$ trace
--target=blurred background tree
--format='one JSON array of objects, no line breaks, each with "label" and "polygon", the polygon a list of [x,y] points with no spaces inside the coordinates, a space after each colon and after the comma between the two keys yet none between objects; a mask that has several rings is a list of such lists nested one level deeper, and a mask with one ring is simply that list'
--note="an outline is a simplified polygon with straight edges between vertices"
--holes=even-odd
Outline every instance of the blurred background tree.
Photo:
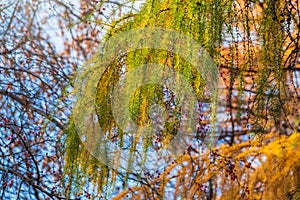
[{"label": "blurred background tree", "polygon": [[[111,2],[86,1],[48,0],[44,1],[28,0],[17,0],[15,1],[0,1],[0,98],[0,135],[1,156],[0,169],[0,193],[1,199],[65,199],[68,191],[68,185],[62,178],[63,173],[65,145],[64,146],[65,136],[64,131],[67,127],[69,115],[71,114],[72,84],[77,68],[94,53],[105,29],[110,20],[115,16],[122,13],[121,7],[126,8],[125,3]],[[89,22],[93,17],[97,17],[97,22]],[[92,10],[91,15],[86,14],[87,10]]]}]

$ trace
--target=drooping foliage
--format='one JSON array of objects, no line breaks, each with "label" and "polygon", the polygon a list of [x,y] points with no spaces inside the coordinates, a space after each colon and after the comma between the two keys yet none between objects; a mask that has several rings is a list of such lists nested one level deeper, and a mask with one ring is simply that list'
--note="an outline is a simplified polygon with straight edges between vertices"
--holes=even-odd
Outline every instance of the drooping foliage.
[{"label": "drooping foliage", "polygon": [[[144,49],[133,51],[119,57],[108,66],[98,82],[95,104],[95,108],[100,126],[107,133],[107,137],[121,148],[128,147],[131,153],[142,151],[155,151],[176,134],[182,116],[183,107],[173,93],[160,85],[152,84],[141,87],[132,94],[129,106],[131,117],[135,123],[143,127],[152,121],[150,110],[153,105],[158,104],[170,112],[161,131],[156,133],[139,147],[138,142],[143,135],[133,134],[120,128],[114,118],[112,108],[112,96],[114,88],[122,86],[122,82],[127,72],[142,64],[158,63],[178,72],[184,76],[195,92],[199,106],[199,132],[194,134],[200,146],[187,145],[182,156],[172,159],[168,162],[170,166],[151,171],[146,170],[140,173],[125,172],[118,169],[112,169],[90,155],[76,134],[76,123],[68,133],[69,148],[67,152],[69,164],[67,170],[70,176],[77,174],[74,179],[81,187],[86,186],[89,180],[99,188],[94,194],[102,194],[109,198],[112,191],[125,190],[115,197],[120,199],[128,195],[132,198],[141,199],[180,198],[193,199],[216,198],[222,196],[221,199],[266,199],[283,198],[299,185],[299,154],[291,156],[299,147],[299,136],[295,132],[299,127],[299,61],[298,57],[299,35],[299,3],[295,1],[239,1],[223,0],[213,1],[147,0],[137,14],[129,14],[114,22],[103,40],[108,40],[118,33],[137,28],[156,27],[175,30],[190,36],[202,45],[219,67],[220,91],[219,115],[221,120],[215,119],[213,114],[211,95],[205,92],[206,82],[192,65],[178,55],[173,54],[166,50]],[[218,142],[216,149],[208,149],[203,146],[201,138],[206,136],[211,130],[209,126],[218,126],[214,135]],[[100,53],[92,58],[87,65],[100,63],[101,54],[107,51],[104,46]],[[140,74],[140,79],[131,81],[141,82],[148,74]],[[119,182],[124,184],[121,186],[114,186]],[[75,115],[81,110],[74,110]],[[164,82],[168,86],[168,79]],[[133,184],[137,186],[128,188]],[[280,187],[285,182],[286,186]]]}]

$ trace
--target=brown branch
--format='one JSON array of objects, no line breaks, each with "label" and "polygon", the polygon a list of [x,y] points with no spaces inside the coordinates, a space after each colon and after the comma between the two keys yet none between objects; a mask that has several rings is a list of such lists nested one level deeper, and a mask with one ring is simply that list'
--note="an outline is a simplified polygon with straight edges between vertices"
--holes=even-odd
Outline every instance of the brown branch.
[{"label": "brown branch", "polygon": [[10,97],[11,99],[16,101],[22,105],[25,105],[23,106],[27,107],[37,113],[45,117],[55,124],[58,127],[62,130],[64,130],[64,124],[63,124],[56,119],[48,113],[34,106],[29,102],[20,98],[17,96],[7,91],[3,90],[0,89],[0,94]]}]

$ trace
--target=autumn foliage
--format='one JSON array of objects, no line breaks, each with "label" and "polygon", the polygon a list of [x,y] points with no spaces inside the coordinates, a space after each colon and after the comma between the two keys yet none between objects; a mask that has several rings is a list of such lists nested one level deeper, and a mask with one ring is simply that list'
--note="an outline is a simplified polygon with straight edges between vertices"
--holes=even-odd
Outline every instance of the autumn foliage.
[{"label": "autumn foliage", "polygon": [[[0,199],[227,199],[300,199],[300,62],[299,57],[300,35],[300,3],[296,0],[178,0],[112,1],[82,0],[74,2],[63,0],[44,1],[28,0],[18,0],[0,3],[0,188]],[[92,65],[96,66],[106,51],[105,42],[122,32],[134,29],[152,27],[174,30],[193,38],[207,51],[218,68],[219,94],[217,102],[207,91],[207,83],[189,62],[167,50],[157,49],[143,49],[116,56],[116,60],[107,67],[103,76],[98,78],[96,96],[92,101],[99,125],[107,133],[106,137],[120,148],[129,148],[132,155],[161,151],[168,141],[179,133],[179,125],[184,116],[184,106],[176,101],[176,94],[156,85],[148,85],[135,91],[130,100],[130,113],[135,123],[142,126],[151,122],[150,108],[154,103],[161,105],[170,113],[160,131],[156,132],[142,144],[137,143],[143,136],[121,129],[113,117],[111,106],[114,88],[122,86],[119,81],[135,66],[150,63],[163,64],[185,77],[197,96],[198,105],[194,112],[199,114],[197,129],[193,138],[195,142],[186,144],[181,155],[167,159],[167,164],[154,170],[149,166],[140,171],[113,168],[93,156],[80,138],[81,134],[75,119],[81,111],[75,107],[79,95],[76,82],[81,70]],[[214,145],[208,145],[205,140],[212,132],[214,128]],[[117,155],[114,161],[118,162]]]}]

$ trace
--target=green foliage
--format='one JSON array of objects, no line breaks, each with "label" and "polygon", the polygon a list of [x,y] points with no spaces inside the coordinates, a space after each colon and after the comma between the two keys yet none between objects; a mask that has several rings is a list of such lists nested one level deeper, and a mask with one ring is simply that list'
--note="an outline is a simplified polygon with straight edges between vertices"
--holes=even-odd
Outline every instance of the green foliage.
[{"label": "green foliage", "polygon": [[68,187],[67,198],[70,198],[71,194],[78,196],[82,192],[85,187],[91,183],[97,188],[98,193],[103,193],[102,196],[109,195],[105,193],[110,191],[109,190],[110,185],[108,181],[108,177],[112,179],[114,177],[114,173],[109,171],[108,167],[91,155],[89,151],[85,148],[76,130],[73,120],[70,120],[70,125],[66,132],[66,140],[67,142],[65,155],[66,153],[65,162],[66,162],[64,175],[64,179],[68,183]]},{"label": "green foliage", "polygon": [[[157,27],[179,31],[189,35],[205,47],[212,57],[218,58],[218,53],[216,50],[220,47],[222,28],[231,2],[227,1],[211,1],[206,2],[200,1],[147,1],[144,5],[141,10],[131,21],[117,25],[109,31],[108,38],[120,32],[136,28],[153,27]],[[203,98],[204,86],[205,84],[201,76],[191,65],[178,55],[174,55],[167,51],[154,49],[143,49],[130,52],[117,60],[109,66],[99,82],[98,87],[98,91],[96,100],[97,112],[101,126],[105,130],[110,131],[116,127],[112,114],[111,107],[111,94],[114,87],[121,87],[121,85],[116,85],[124,72],[120,72],[125,69],[125,73],[137,66],[148,63],[154,63],[163,64],[184,76],[192,86],[199,100]],[[132,98],[130,106],[132,117],[137,124],[143,124],[148,123],[149,119],[148,113],[151,105],[162,101],[161,90],[159,90],[155,84],[141,89],[135,92]],[[175,118],[169,119],[166,125],[166,139],[172,132],[177,123]],[[140,81],[143,81],[143,76],[147,76],[147,74],[141,74]],[[119,134],[120,140],[125,134]],[[176,105],[176,102],[168,102],[168,104],[172,103]],[[164,105],[166,107],[171,105]]]},{"label": "green foliage", "polygon": [[[246,127],[250,123],[253,136],[259,135],[260,141],[264,141],[264,134],[274,129],[282,134],[281,120],[292,117],[297,127],[297,119],[292,112],[296,109],[297,103],[292,106],[288,104],[292,97],[286,92],[287,72],[284,68],[288,61],[290,51],[286,43],[287,33],[283,26],[287,16],[285,1],[266,1],[262,3],[251,1],[211,0],[207,1],[181,0],[147,0],[138,14],[125,16],[123,19],[113,22],[105,37],[105,41],[121,32],[137,28],[156,27],[175,30],[192,37],[204,47],[216,63],[224,63],[228,69],[226,73],[228,77],[222,75],[227,91],[223,106],[225,111],[229,110],[230,126],[227,121],[217,124],[232,131],[231,135],[219,135],[224,138],[229,137],[228,146],[220,148],[219,158],[214,165],[210,165],[209,151],[203,158],[199,155],[192,158],[187,153],[176,163],[182,167],[178,174],[179,178],[175,180],[175,197],[192,198],[192,194],[184,197],[184,192],[189,191],[198,193],[199,185],[211,184],[216,188],[220,186],[223,194],[229,198],[237,199],[241,193],[250,193],[246,189],[241,187],[241,181],[251,185],[253,190],[259,180],[268,187],[264,191],[249,195],[255,199],[263,197],[270,199],[280,197],[288,192],[286,188],[280,190],[279,185],[287,181],[293,188],[299,181],[279,177],[291,172],[295,174],[299,167],[298,156],[292,157],[292,138],[296,139],[295,148],[299,147],[299,137],[295,133],[291,138],[285,137],[281,138],[287,149],[281,148],[277,140],[269,139],[270,144],[247,143],[240,136],[251,133]],[[180,72],[192,87],[195,92],[199,102],[205,102],[205,81],[193,66],[181,57],[165,50],[151,49],[139,49],[116,58],[106,69],[98,82],[95,106],[100,126],[111,140],[117,141],[120,148],[128,145],[132,154],[137,151],[144,153],[155,148],[152,142],[152,138],[146,138],[141,149],[138,143],[142,137],[138,133],[132,141],[126,144],[126,138],[131,134],[118,127],[112,112],[112,96],[114,88],[123,87],[122,81],[128,72],[143,64],[152,63],[158,63],[169,69]],[[129,108],[132,120],[142,128],[151,122],[149,113],[152,105],[157,104],[165,108],[176,106],[172,116],[167,116],[163,134],[163,142],[167,143],[176,133],[176,129],[180,119],[180,107],[177,100],[172,98],[168,102],[164,101],[164,88],[156,84],[149,84],[134,91],[130,99]],[[67,164],[76,159],[76,165],[83,177],[87,176],[99,186],[99,193],[112,182],[117,179],[113,178],[119,173],[110,169],[93,159],[81,145],[76,137],[76,131],[74,127],[68,137],[69,145],[77,146],[68,150]],[[226,164],[229,156],[245,163],[253,156],[259,157],[259,164],[256,171],[226,172]],[[155,184],[154,180],[150,185],[142,186],[120,193],[119,198],[123,197],[134,190],[139,192],[140,198],[146,193],[151,193]],[[280,166],[283,171],[274,176],[269,171],[264,172],[273,161]],[[212,100],[208,102],[211,106],[210,115],[217,116],[216,94],[211,94]],[[104,46],[100,53],[88,61],[86,65],[95,64],[107,50]],[[195,171],[193,159],[200,159],[204,164],[200,168],[196,177],[192,176]],[[165,169],[163,175],[157,181],[172,181],[166,174],[178,165],[174,164],[169,169]],[[156,191],[157,198],[163,196],[164,184]],[[140,75],[139,80],[131,80],[137,82],[142,82],[147,76],[146,72]],[[122,178],[126,185],[130,178],[128,171]],[[234,180],[227,186],[228,180],[223,177],[225,173]],[[205,197],[202,190],[197,197]],[[205,177],[201,177],[206,171],[211,172]],[[185,174],[194,179],[187,180]],[[74,169],[69,163],[67,168]],[[273,172],[279,168],[273,167]],[[235,130],[242,129],[241,133]],[[189,163],[186,167],[184,161]],[[263,161],[266,156],[268,161]],[[81,177],[76,177],[77,182]],[[166,86],[168,81],[164,79]],[[216,123],[211,121],[212,126]],[[70,175],[75,173],[71,170]]]},{"label": "green foliage", "polygon": [[[139,13],[132,18],[126,20],[116,24],[108,31],[106,39],[120,32],[136,28],[151,27],[158,27],[168,29],[173,29],[192,37],[198,42],[217,60],[219,56],[217,50],[221,43],[222,29],[227,12],[229,11],[230,1],[186,1],[162,1],[152,0],[146,2]],[[164,50],[152,49],[144,49],[131,52],[116,60],[106,69],[98,83],[98,89],[95,101],[97,114],[101,128],[108,133],[107,138],[113,138],[112,131],[117,129],[118,133],[115,139],[119,141],[120,148],[124,145],[123,141],[127,133],[125,133],[117,127],[111,109],[111,96],[114,87],[121,87],[119,81],[125,72],[142,64],[151,63],[163,64],[173,70],[179,71],[188,81],[196,93],[198,100],[203,99],[204,88],[205,84],[203,79],[197,70],[193,68],[190,64],[178,55],[174,55]],[[180,119],[180,113],[177,100],[172,99],[168,102],[163,102],[163,87],[151,84],[141,88],[133,93],[130,103],[130,108],[132,119],[138,124],[143,126],[149,123],[149,110],[154,103],[166,108],[172,104],[176,105],[173,115],[166,120],[164,132],[164,142],[166,142],[176,134],[177,125]],[[73,163],[67,169],[72,169],[72,165],[80,167],[81,173],[89,176],[87,166],[93,165],[94,160],[88,157],[83,147],[78,149],[78,141],[71,141],[79,139],[75,137],[76,133],[74,129],[68,138],[70,146],[76,145],[77,149],[70,149],[67,153],[67,163]],[[152,139],[150,138],[145,142],[144,151],[152,146]],[[136,151],[135,141],[131,145],[131,151]],[[105,173],[100,175],[103,179],[108,177],[110,173]],[[93,63],[97,63],[97,57],[95,61],[91,60],[86,64]],[[141,81],[143,80],[143,76],[147,76],[147,73],[141,76]],[[96,176],[93,176],[92,180],[96,180]],[[74,160],[78,160],[76,164],[74,164]],[[135,138],[136,142],[140,138]],[[101,164],[98,168],[102,169]]]}]

